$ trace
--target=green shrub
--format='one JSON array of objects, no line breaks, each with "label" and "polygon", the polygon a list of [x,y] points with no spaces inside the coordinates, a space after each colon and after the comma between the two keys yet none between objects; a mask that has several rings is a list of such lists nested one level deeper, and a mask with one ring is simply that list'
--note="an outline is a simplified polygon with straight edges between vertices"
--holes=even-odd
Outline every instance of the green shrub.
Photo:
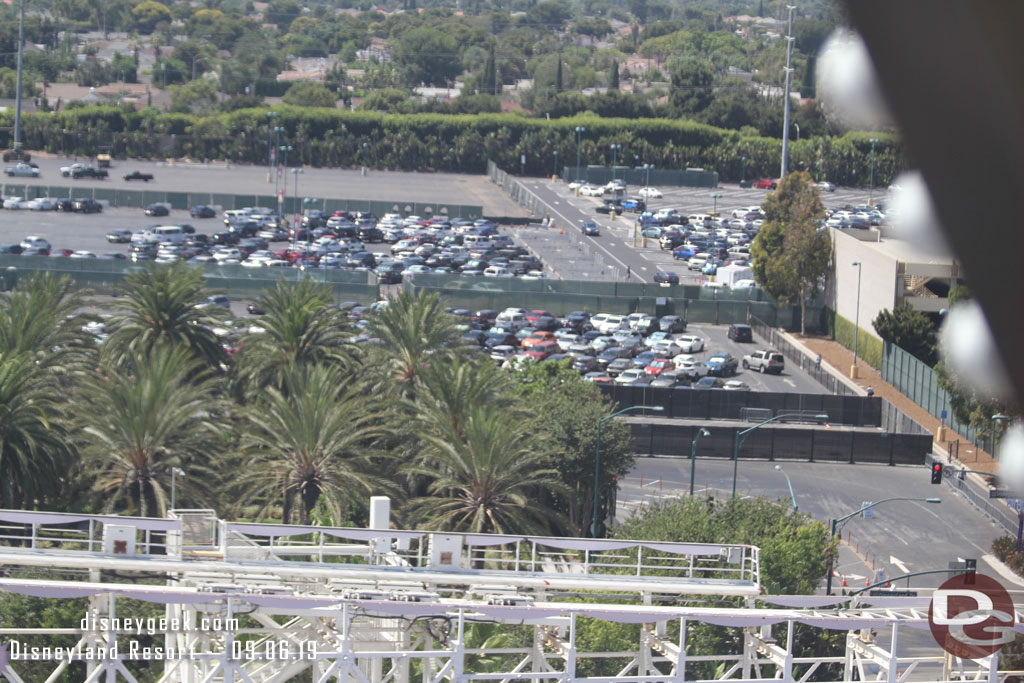
[{"label": "green shrub", "polygon": [[[829,335],[837,342],[849,350],[854,351],[855,325],[850,321],[838,315],[830,309],[826,309],[826,328]],[[859,333],[857,343],[858,358],[868,365],[876,369],[881,369],[883,344],[881,340],[868,333],[864,328],[858,328]]]},{"label": "green shrub", "polygon": [[991,547],[994,555],[1001,561],[1005,561],[1009,558],[1015,555],[1016,549],[1016,540],[1009,536],[1003,536],[994,540]]}]

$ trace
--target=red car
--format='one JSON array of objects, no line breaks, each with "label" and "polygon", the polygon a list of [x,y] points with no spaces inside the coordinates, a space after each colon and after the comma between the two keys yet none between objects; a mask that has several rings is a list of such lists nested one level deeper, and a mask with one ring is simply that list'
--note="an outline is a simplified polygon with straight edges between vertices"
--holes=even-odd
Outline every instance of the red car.
[{"label": "red car", "polygon": [[552,317],[551,313],[545,310],[538,309],[536,310],[532,310],[526,313],[526,317],[529,322],[536,322],[537,319],[541,317]]},{"label": "red car", "polygon": [[546,359],[547,357],[560,351],[558,344],[553,341],[543,341],[535,344],[527,351],[525,351],[525,355],[533,358],[538,361]]},{"label": "red car", "polygon": [[754,181],[753,186],[760,189],[768,189],[775,190],[777,187],[777,182],[774,180],[765,178]]},{"label": "red car", "polygon": [[670,359],[660,358],[654,360],[644,368],[647,375],[657,376],[664,372],[674,370],[676,369],[676,364]]}]

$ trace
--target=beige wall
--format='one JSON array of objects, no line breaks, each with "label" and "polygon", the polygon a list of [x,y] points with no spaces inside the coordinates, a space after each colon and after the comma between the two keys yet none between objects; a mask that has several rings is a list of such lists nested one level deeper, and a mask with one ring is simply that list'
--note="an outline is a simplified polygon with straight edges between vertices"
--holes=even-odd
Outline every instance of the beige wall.
[{"label": "beige wall", "polygon": [[829,228],[833,246],[833,271],[825,299],[826,305],[851,322],[857,320],[858,267],[850,265],[854,262],[861,262],[860,304],[859,321],[860,328],[877,337],[871,324],[880,311],[894,308],[898,293],[902,293],[903,285],[898,279],[898,261],[874,248],[871,243],[863,242],[834,228]]}]

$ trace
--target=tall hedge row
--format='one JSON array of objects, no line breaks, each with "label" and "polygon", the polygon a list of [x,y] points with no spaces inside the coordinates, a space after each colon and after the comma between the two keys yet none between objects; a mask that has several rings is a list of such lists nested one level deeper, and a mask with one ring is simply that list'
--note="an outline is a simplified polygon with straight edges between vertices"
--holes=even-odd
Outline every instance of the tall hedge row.
[{"label": "tall hedge row", "polygon": [[[577,153],[577,125],[585,128],[579,150],[582,164],[611,164],[611,143],[621,144],[616,161],[621,165],[651,164],[664,170],[697,167],[717,171],[724,181],[738,181],[744,171],[747,178],[778,176],[781,140],[757,137],[741,137],[739,133],[683,120],[601,118],[589,115],[554,120],[534,119],[512,114],[453,115],[437,114],[398,115],[278,106],[272,119],[264,109],[249,109],[203,117],[144,110],[138,112],[106,107],[87,107],[52,113],[36,113],[23,116],[23,138],[26,148],[87,155],[109,146],[115,157],[161,158],[170,156],[267,164],[271,125],[285,128],[280,142],[294,147],[288,162],[316,166],[364,166],[481,173],[489,158],[508,170],[518,171],[524,154],[527,175],[546,175],[554,168],[556,150],[559,165],[574,165]],[[843,136],[804,139],[790,143],[790,169],[810,171],[814,177],[849,186],[867,186],[871,171],[871,138],[875,136],[875,185],[885,185],[906,165],[900,138],[886,134],[850,133]],[[0,116],[6,130],[0,131],[9,147],[12,114]]]}]

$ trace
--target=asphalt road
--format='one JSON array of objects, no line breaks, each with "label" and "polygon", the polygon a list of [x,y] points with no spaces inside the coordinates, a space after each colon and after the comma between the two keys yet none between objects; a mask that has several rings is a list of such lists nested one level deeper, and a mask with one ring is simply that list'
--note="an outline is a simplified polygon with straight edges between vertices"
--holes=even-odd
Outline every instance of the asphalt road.
[{"label": "asphalt road", "polygon": [[[304,197],[373,200],[404,202],[433,202],[483,206],[485,216],[520,216],[526,213],[485,175],[404,172],[369,169],[364,176],[361,169],[337,169],[305,167],[298,176],[298,193]],[[39,179],[3,177],[5,182],[16,184],[42,184],[141,190],[188,192],[214,192],[241,194],[274,194],[275,182],[268,182],[268,166],[234,165],[216,164],[212,165],[139,161],[114,161],[107,180],[85,178],[76,180],[62,177],[59,169],[76,161],[89,162],[84,158],[59,158],[33,155],[32,160],[42,171]],[[155,180],[148,182],[122,180],[122,175],[135,170],[153,174]],[[287,181],[286,194],[294,196],[296,175],[289,172],[281,176]]]},{"label": "asphalt road", "polygon": [[[548,205],[552,217],[559,227],[617,269],[610,279],[629,271],[632,280],[650,282],[658,269],[679,273],[681,284],[700,284],[705,278],[698,272],[689,270],[686,262],[674,259],[670,250],[662,250],[656,240],[648,239],[645,246],[638,236],[634,245],[636,214],[628,213],[613,219],[594,210],[604,202],[601,198],[575,196],[566,183],[524,178],[522,183]],[[717,188],[661,188],[664,194],[662,199],[649,200],[649,209],[675,208],[682,214],[709,213],[715,208],[721,215],[730,215],[733,209],[762,204],[768,192],[752,188],[744,189],[734,185],[723,185]],[[833,193],[823,193],[822,200],[829,208],[868,202],[869,192],[860,189],[840,188]],[[601,226],[602,234],[598,237],[583,237],[581,226],[585,220],[593,220]],[[885,191],[874,193],[875,200],[881,199]],[[717,200],[710,198],[711,193],[721,195]],[[631,194],[639,188],[630,188]]]},{"label": "asphalt road", "polygon": [[[941,504],[895,500],[872,508],[871,518],[856,516],[841,524],[840,531],[850,544],[843,546],[833,587],[840,588],[844,576],[851,590],[861,587],[881,569],[891,577],[911,572],[947,568],[949,562],[962,558],[978,558],[978,570],[1000,580],[1016,599],[1024,595],[1022,586],[1004,581],[982,558],[991,552],[991,542],[1003,533],[950,487],[930,485],[928,468],[788,462],[772,463],[740,460],[737,470],[737,491],[739,496],[761,496],[792,504],[785,474],[774,469],[778,463],[789,477],[798,508],[827,524],[831,519],[844,516],[870,502],[892,497],[941,498]],[[690,459],[639,458],[633,471],[621,481],[617,512],[620,519],[656,502],[687,494],[690,478]],[[695,495],[730,496],[732,487],[733,461],[697,458],[695,472]],[[911,587],[935,588],[945,580],[945,574],[911,578]]]}]

